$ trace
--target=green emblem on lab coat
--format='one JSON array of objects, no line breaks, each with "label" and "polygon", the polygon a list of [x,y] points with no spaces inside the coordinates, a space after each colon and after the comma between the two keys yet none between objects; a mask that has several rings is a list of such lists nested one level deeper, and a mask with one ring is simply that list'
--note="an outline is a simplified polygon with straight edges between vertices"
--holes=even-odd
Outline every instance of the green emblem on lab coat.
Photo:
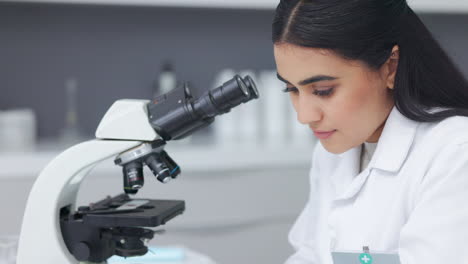
[{"label": "green emblem on lab coat", "polygon": [[367,253],[362,253],[364,254],[360,254],[359,259],[361,264],[372,264],[372,259],[371,255]]}]

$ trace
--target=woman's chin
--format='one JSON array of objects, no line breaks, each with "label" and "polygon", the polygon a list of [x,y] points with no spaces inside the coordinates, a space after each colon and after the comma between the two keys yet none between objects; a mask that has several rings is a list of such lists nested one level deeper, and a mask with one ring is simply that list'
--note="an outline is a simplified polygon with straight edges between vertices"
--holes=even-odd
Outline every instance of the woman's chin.
[{"label": "woman's chin", "polygon": [[332,142],[325,140],[320,140],[321,143],[325,150],[330,153],[335,154],[342,154],[352,148],[350,147],[345,147],[347,146],[333,144]]}]

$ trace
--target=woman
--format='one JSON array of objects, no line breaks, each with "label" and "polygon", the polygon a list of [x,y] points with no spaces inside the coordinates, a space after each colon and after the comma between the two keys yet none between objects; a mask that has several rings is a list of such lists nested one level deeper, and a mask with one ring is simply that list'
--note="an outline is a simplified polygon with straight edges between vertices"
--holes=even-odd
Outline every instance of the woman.
[{"label": "woman", "polygon": [[[404,0],[282,0],[277,7],[273,27],[274,53],[279,79],[284,81],[299,122],[309,126],[320,141],[314,151],[310,176],[310,199],[289,233],[289,239],[296,252],[287,260],[287,264],[330,264],[342,252],[363,252],[363,247],[368,247],[371,253],[384,253],[395,256],[403,264],[468,263],[468,117],[468,83]],[[371,263],[367,256],[354,263]]]}]

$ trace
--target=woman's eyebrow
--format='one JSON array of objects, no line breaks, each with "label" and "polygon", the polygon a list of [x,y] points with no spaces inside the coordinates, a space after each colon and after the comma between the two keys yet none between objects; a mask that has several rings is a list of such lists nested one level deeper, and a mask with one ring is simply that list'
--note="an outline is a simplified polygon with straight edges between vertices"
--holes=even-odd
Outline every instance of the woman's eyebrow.
[{"label": "woman's eyebrow", "polygon": [[[316,75],[311,77],[310,77],[299,82],[299,85],[305,85],[316,82],[323,81],[327,81],[339,79],[336,77],[324,75]],[[285,79],[278,73],[277,74],[277,78],[282,81],[288,84],[291,83]]]},{"label": "woman's eyebrow", "polygon": [[280,77],[279,73],[277,73],[277,78],[281,81],[287,84],[289,84],[289,81],[288,81],[281,76]]}]

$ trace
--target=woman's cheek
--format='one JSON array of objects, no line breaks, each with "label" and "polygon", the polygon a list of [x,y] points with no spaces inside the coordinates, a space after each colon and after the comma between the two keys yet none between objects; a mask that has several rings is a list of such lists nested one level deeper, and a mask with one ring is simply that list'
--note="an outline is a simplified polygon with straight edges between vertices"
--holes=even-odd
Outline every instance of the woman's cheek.
[{"label": "woman's cheek", "polygon": [[335,98],[330,99],[330,103],[328,106],[329,109],[335,113],[340,115],[349,116],[355,111],[359,108],[360,104],[356,99],[354,95],[345,91],[335,93]]},{"label": "woman's cheek", "polygon": [[340,98],[342,102],[340,102],[343,106],[344,109],[350,113],[356,112],[360,112],[362,108],[363,110],[369,102],[370,95],[368,87],[365,85],[369,85],[367,83],[363,83],[363,84],[358,85],[351,87],[345,91],[347,91],[347,92],[344,96]]}]

